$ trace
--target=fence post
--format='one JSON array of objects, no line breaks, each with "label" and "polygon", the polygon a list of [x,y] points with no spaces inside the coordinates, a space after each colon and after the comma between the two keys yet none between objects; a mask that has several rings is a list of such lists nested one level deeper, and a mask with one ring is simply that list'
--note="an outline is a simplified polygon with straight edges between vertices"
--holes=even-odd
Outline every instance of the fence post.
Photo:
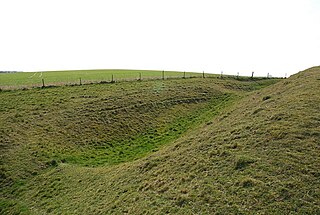
[{"label": "fence post", "polygon": [[205,74],[203,70],[203,78],[205,78]]},{"label": "fence post", "polygon": [[184,75],[183,77],[185,80],[186,76],[186,72],[184,70]]},{"label": "fence post", "polygon": [[45,86],[44,79],[42,79],[42,88],[46,87]]},{"label": "fence post", "polygon": [[114,83],[114,75],[112,74],[111,84],[112,83]]},{"label": "fence post", "polygon": [[82,81],[80,76],[80,85],[82,85]]},{"label": "fence post", "polygon": [[139,76],[139,80],[141,81],[142,80],[141,73],[140,71]]},{"label": "fence post", "polygon": [[254,75],[254,71],[252,71],[252,75],[251,77],[252,79]]},{"label": "fence post", "polygon": [[164,69],[162,72],[162,80],[164,80]]}]

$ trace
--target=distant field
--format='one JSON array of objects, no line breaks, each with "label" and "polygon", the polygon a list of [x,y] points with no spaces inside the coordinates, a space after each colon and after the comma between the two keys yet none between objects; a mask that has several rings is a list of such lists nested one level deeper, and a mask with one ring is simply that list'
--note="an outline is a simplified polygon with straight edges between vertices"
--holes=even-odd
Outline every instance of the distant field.
[{"label": "distant field", "polygon": [[[115,81],[119,81],[140,79],[140,73],[142,79],[161,79],[163,74],[162,71],[150,70],[151,71],[141,70],[71,70],[67,71],[56,71],[34,72],[28,72],[6,73],[0,74],[0,87],[3,88],[29,87],[42,86],[42,80],[43,78],[46,85],[56,85],[75,84],[79,84],[81,79],[82,83],[86,83],[106,81],[109,82],[112,80],[112,74]],[[184,72],[169,71],[165,71],[164,74],[165,78],[171,78],[184,77],[184,75],[187,77],[202,76],[202,73],[188,72],[184,73]],[[211,73],[210,76],[214,76]]]}]

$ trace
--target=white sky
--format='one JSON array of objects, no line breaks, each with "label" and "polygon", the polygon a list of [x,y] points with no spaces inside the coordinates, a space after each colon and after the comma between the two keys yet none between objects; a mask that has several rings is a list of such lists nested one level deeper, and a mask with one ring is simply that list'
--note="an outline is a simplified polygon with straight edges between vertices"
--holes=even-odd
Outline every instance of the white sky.
[{"label": "white sky", "polygon": [[252,70],[255,74],[265,76],[268,72],[274,76],[280,76],[289,75],[312,66],[320,65],[320,0],[134,0],[0,0],[0,70],[38,71],[45,70],[86,69],[107,69],[112,68],[173,70],[188,71],[193,71],[230,74],[250,75]]}]

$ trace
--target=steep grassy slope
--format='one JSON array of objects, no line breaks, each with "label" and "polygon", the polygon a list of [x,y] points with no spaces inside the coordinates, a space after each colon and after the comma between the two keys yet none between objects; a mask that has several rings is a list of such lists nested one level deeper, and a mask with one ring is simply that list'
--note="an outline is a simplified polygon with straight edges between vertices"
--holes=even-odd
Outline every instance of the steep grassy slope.
[{"label": "steep grassy slope", "polygon": [[[80,86],[8,91],[0,92],[0,108],[1,192],[1,212],[9,213],[27,212],[38,213],[58,213],[58,209],[65,213],[71,213],[73,209],[67,209],[62,205],[70,201],[70,206],[83,210],[64,195],[64,187],[73,187],[72,182],[67,180],[69,172],[61,172],[61,168],[70,168],[71,172],[78,174],[87,169],[94,172],[82,175],[85,181],[87,176],[96,182],[104,179],[94,173],[95,171],[109,171],[115,168],[122,168],[122,163],[136,160],[159,150],[163,151],[163,146],[169,144],[193,130],[203,123],[208,121],[225,108],[250,91],[269,85],[277,81],[272,79],[258,80],[185,79],[165,81],[152,81],[109,84],[100,84]],[[87,193],[80,194],[88,185],[73,184],[80,189],[79,204],[83,201],[89,202],[86,198]],[[63,178],[56,179],[55,175],[47,176],[57,171],[63,174]],[[70,180],[82,181],[82,176],[70,176]],[[49,187],[44,184],[38,184],[43,180],[50,183]],[[51,180],[58,180],[51,185]],[[53,195],[58,199],[52,200]],[[110,210],[106,206],[103,210]]]}]

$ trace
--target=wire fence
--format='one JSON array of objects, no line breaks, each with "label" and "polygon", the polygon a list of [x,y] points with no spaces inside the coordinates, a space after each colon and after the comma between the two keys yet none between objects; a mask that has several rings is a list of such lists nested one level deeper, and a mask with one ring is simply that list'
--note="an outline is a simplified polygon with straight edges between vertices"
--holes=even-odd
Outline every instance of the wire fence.
[{"label": "wire fence", "polygon": [[149,75],[145,75],[141,72],[136,73],[134,78],[131,73],[130,77],[125,77],[125,75],[119,75],[110,73],[105,77],[100,79],[96,78],[87,79],[80,76],[76,79],[68,80],[68,77],[63,81],[54,81],[49,78],[48,77],[49,81],[41,74],[38,78],[36,82],[29,84],[18,84],[6,85],[0,86],[0,90],[28,89],[33,88],[45,88],[63,86],[74,86],[94,84],[110,84],[122,82],[146,81],[157,80],[168,80],[179,79],[202,78],[207,78],[230,79],[235,79],[241,81],[250,81],[264,79],[272,79],[268,73],[267,77],[254,77],[252,73],[252,77],[244,76],[239,76],[239,72],[237,75],[227,75],[219,74],[204,73],[206,72],[199,73],[179,72],[179,75],[169,72],[163,71],[156,75],[151,76]]}]

